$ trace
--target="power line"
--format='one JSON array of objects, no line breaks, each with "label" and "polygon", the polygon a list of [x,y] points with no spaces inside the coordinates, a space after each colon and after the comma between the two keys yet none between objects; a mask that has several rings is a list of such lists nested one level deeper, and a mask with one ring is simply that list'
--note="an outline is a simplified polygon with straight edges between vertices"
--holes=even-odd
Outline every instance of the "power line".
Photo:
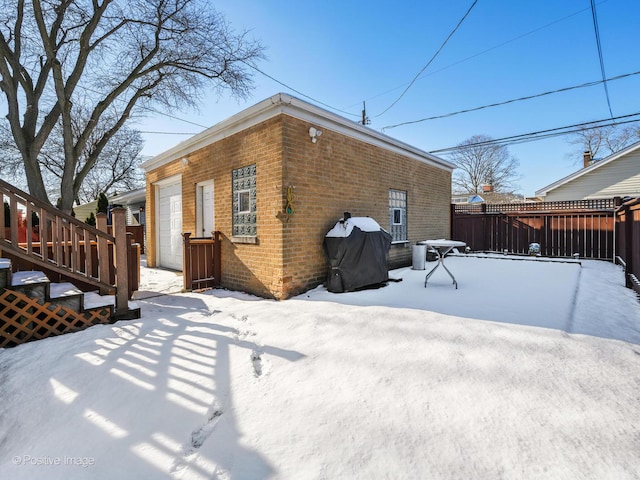
[{"label": "power line", "polygon": [[[441,68],[437,70],[432,71],[423,77],[430,76],[453,67],[497,49],[540,31],[561,22],[587,11],[588,7],[565,16],[537,28],[517,36],[484,50]],[[405,84],[391,88],[384,92],[375,95],[366,99],[366,101],[373,100],[399,89]],[[600,4],[607,2],[608,0],[603,0]],[[358,104],[353,104],[352,107]]]},{"label": "power line", "polygon": [[484,141],[471,144],[459,145],[452,147],[430,151],[429,153],[433,154],[449,152],[470,147],[481,146],[518,144],[578,132],[588,128],[602,128],[615,125],[619,125],[636,122],[640,121],[640,112],[601,120],[580,123],[566,126],[543,130],[517,135]]},{"label": "power line", "polygon": [[596,39],[599,60],[602,78],[608,107],[610,115],[613,118],[612,108],[611,107],[610,98],[606,81],[606,77],[603,57],[600,37],[596,11],[595,0],[591,0],[591,8],[594,27]]},{"label": "power line", "polygon": [[196,132],[198,133],[190,132],[176,132],[156,131],[139,131],[140,133],[145,134],[152,134],[173,135],[188,135],[193,136],[200,132]]},{"label": "power line", "polygon": [[[191,121],[163,112],[157,110],[150,107],[145,106],[141,104],[137,104],[136,107],[149,112],[158,114],[176,120],[196,126],[203,128],[209,128],[208,126],[202,125],[195,122]],[[100,92],[92,89],[83,85],[78,85],[78,87],[86,91],[99,95],[103,95],[104,92]],[[114,100],[123,103],[127,103],[124,99],[118,97]]]},{"label": "power line", "polygon": [[440,115],[428,117],[416,120],[408,121],[388,126],[383,127],[382,131],[406,125],[420,123],[426,121],[450,117],[461,114],[504,105],[517,102],[541,97],[557,93],[560,93],[576,89],[589,87],[610,81],[614,81],[631,76],[640,74],[640,71],[620,75],[607,79],[588,82],[577,85],[531,95],[485,105],[466,109],[458,111]]},{"label": "power line", "polygon": [[376,118],[382,115],[392,108],[406,93],[408,91],[418,78],[428,67],[438,55],[450,39],[455,33],[470,13],[476,4],[478,0],[474,0],[472,4],[456,26],[450,33],[442,44],[431,58],[427,63],[414,77],[409,84],[396,100],[383,111],[379,114],[375,116]]},{"label": "power line", "polygon": [[239,61],[243,63],[266,77],[292,91],[304,97],[328,108],[332,110],[352,116],[356,117],[360,117],[360,115],[349,112],[339,109],[305,94],[298,90],[288,85],[263,71],[250,63],[243,60]]}]

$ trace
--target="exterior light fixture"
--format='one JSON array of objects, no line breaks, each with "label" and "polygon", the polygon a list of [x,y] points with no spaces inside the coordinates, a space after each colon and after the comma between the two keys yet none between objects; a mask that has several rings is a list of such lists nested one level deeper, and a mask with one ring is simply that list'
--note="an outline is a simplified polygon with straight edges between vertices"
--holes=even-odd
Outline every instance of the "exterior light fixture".
[{"label": "exterior light fixture", "polygon": [[316,143],[317,139],[317,137],[321,136],[322,132],[314,127],[310,127],[309,132],[309,134],[313,143]]}]

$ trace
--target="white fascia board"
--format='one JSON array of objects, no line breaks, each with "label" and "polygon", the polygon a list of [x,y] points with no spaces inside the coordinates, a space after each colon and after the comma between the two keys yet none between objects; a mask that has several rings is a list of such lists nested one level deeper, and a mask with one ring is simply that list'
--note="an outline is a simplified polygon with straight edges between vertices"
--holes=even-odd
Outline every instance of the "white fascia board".
[{"label": "white fascia board", "polygon": [[361,141],[423,162],[450,172],[456,169],[455,165],[438,157],[405,143],[376,131],[360,124],[346,119],[340,116],[291,96],[280,94],[288,98],[287,104],[282,112],[298,119],[308,121],[316,126],[323,127]]},{"label": "white fascia board", "polygon": [[110,199],[112,202],[129,204],[130,203],[137,203],[145,200],[146,196],[146,188],[142,188],[127,192],[117,195]]},{"label": "white fascia board", "polygon": [[423,162],[450,172],[455,168],[453,164],[433,155],[318,107],[284,93],[279,93],[262,101],[257,104],[238,113],[143,163],[142,167],[147,172],[187,155],[215,142],[240,132],[280,114],[285,114],[314,124],[314,126],[331,130],[367,143]]},{"label": "white fascia board", "polygon": [[616,160],[640,148],[640,141],[631,145],[626,148],[612,154],[599,161],[598,161],[587,167],[581,169],[555,182],[540,189],[535,192],[535,196],[545,196],[548,192],[557,188],[569,182]]}]

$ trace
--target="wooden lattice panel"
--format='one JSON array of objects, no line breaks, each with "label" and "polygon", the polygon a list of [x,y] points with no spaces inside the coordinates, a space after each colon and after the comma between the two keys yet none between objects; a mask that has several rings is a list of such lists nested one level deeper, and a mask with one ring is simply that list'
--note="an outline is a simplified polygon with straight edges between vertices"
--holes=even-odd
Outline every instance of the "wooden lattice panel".
[{"label": "wooden lattice panel", "polygon": [[0,293],[0,347],[11,347],[30,341],[82,330],[98,323],[110,323],[112,311],[109,307],[87,311],[83,313],[79,313],[62,306],[52,304],[48,302],[40,303],[35,299],[30,298],[19,292],[6,289]]}]

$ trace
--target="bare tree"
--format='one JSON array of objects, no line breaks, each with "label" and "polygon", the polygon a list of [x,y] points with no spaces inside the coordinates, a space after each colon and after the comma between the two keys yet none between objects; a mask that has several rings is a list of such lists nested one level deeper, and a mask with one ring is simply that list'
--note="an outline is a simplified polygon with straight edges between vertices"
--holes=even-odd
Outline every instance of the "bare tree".
[{"label": "bare tree", "polygon": [[[169,109],[195,105],[205,86],[210,86],[219,94],[226,90],[239,97],[246,96],[252,85],[249,65],[263,57],[262,45],[247,38],[246,32],[236,34],[222,17],[204,0],[0,0],[0,88],[5,96],[11,133],[20,155],[31,194],[50,203],[39,159],[45,144],[58,124],[61,125],[63,159],[60,177],[60,207],[68,212],[85,179],[110,141],[130,117],[153,104]],[[79,169],[79,158],[86,159]]]},{"label": "bare tree", "polygon": [[[125,125],[113,135],[97,159],[92,169],[88,172],[79,188],[75,199],[77,203],[85,203],[95,200],[100,192],[105,192],[110,195],[115,193],[144,187],[144,176],[140,166],[142,159],[140,155],[144,142],[139,131],[130,129]],[[43,147],[38,159],[44,185],[50,199],[58,196],[65,162],[63,145],[62,126],[58,123]],[[12,138],[6,121],[0,123],[0,148],[3,160],[0,164],[0,173],[4,179],[9,180],[15,185],[24,189],[28,188],[20,154]],[[81,170],[85,165],[93,147],[89,145],[86,150],[78,157],[77,171]],[[92,139],[100,139],[103,132],[98,128]],[[85,122],[74,120],[73,125],[83,125]]]},{"label": "bare tree", "polygon": [[636,124],[624,126],[609,126],[584,129],[576,133],[569,139],[569,143],[577,146],[576,150],[569,155],[575,164],[583,163],[583,152],[591,152],[592,158],[601,157],[605,157],[613,153],[623,149],[632,143],[640,140],[640,126]]},{"label": "bare tree", "polygon": [[509,153],[506,147],[499,145],[491,144],[492,138],[484,135],[474,135],[458,145],[449,158],[456,166],[452,180],[454,191],[458,193],[473,194],[481,192],[483,185],[491,185],[496,193],[511,193],[517,188],[514,182],[518,179],[517,169],[519,165],[518,160]]}]

